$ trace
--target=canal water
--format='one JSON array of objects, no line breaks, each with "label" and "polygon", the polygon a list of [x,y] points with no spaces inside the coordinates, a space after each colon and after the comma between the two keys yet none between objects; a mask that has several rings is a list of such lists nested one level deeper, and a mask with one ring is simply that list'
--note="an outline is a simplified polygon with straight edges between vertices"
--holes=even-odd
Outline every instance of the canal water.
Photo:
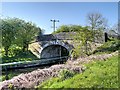
[{"label": "canal water", "polygon": [[15,76],[16,76],[23,73],[26,74],[24,73],[28,73],[38,69],[41,69],[48,68],[53,65],[57,64],[61,64],[64,62],[58,62],[60,63],[56,63],[52,64],[54,63],[45,65],[40,65],[32,67],[20,68],[15,69],[11,69],[4,71],[2,71],[2,75],[0,75],[0,79],[3,79],[1,80],[0,81],[8,80],[14,77]]}]

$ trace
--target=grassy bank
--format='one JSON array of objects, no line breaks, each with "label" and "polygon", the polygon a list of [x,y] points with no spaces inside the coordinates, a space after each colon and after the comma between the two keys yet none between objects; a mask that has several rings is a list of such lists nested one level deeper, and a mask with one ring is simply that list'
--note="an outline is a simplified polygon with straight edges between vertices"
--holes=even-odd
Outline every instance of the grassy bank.
[{"label": "grassy bank", "polygon": [[93,54],[97,54],[110,53],[114,52],[118,50],[120,50],[120,40],[114,39],[113,40],[106,42],[101,46],[96,49],[93,53]]},{"label": "grassy bank", "polygon": [[68,78],[64,80],[63,81],[60,77],[52,78],[44,82],[37,87],[38,89],[43,88],[118,88],[118,56],[113,56],[113,57],[105,61],[97,61],[87,64],[85,64],[85,65],[87,69],[81,74],[77,74],[72,77]]},{"label": "grassy bank", "polygon": [[39,59],[35,56],[29,51],[27,52],[21,52],[16,55],[9,57],[3,56],[2,59],[2,63],[9,63],[13,62],[26,61],[37,60]]}]

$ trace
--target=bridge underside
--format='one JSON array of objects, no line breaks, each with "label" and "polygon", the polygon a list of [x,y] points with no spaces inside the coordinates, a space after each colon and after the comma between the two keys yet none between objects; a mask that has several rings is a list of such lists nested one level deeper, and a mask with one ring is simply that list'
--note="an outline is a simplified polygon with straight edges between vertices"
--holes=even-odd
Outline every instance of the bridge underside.
[{"label": "bridge underside", "polygon": [[49,46],[48,46],[42,50],[40,57],[41,58],[53,58],[58,57],[69,56],[69,51],[64,47],[60,45],[51,45]]}]

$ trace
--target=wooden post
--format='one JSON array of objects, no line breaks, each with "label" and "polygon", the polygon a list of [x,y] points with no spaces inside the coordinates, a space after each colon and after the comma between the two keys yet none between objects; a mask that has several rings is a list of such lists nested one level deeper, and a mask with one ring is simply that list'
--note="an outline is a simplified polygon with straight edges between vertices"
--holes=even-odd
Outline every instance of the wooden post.
[{"label": "wooden post", "polygon": [[105,41],[106,43],[108,39],[108,35],[105,31],[104,35],[105,37]]}]

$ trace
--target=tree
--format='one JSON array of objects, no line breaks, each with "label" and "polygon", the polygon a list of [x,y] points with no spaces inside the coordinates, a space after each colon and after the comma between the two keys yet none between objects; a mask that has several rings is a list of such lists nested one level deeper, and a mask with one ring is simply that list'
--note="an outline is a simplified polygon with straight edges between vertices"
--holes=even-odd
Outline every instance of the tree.
[{"label": "tree", "polygon": [[81,43],[81,47],[83,47],[83,53],[85,53],[87,55],[91,54],[90,53],[91,47],[90,42],[92,42],[93,38],[92,32],[93,33],[92,31],[88,30],[88,27],[86,27],[84,28],[76,34],[79,34],[75,36],[80,36],[77,38],[81,41],[80,45]]},{"label": "tree", "polygon": [[76,56],[74,57],[78,56],[77,57],[81,55],[85,55],[83,54],[88,55],[91,53],[91,44],[89,43],[91,43],[93,39],[93,35],[92,34],[93,32],[92,31],[87,28],[89,27],[84,27],[84,28],[79,30],[74,37],[74,41],[77,45],[78,44],[73,51],[73,57]]},{"label": "tree", "polygon": [[42,33],[42,32],[41,28],[37,27],[36,25],[31,22],[25,22],[24,20],[16,19],[17,24],[16,22],[17,27],[16,30],[17,28],[16,36],[16,40],[17,44],[16,42],[17,45],[22,47],[22,51],[25,52],[23,51],[28,51],[28,46],[31,41],[35,40],[36,36],[41,33]]},{"label": "tree", "polygon": [[97,39],[101,37],[102,36],[102,32],[106,29],[107,25],[107,20],[104,18],[103,17],[100,13],[89,13],[87,16],[88,25],[90,30],[93,30],[93,34],[92,34],[94,37],[94,42],[96,37]]},{"label": "tree", "polygon": [[52,33],[56,33],[65,32],[69,32],[70,29],[68,25],[64,25],[60,26],[55,32]]},{"label": "tree", "polygon": [[81,29],[83,29],[83,27],[79,25],[70,25],[70,31],[73,32],[77,32]]},{"label": "tree", "polygon": [[16,18],[8,18],[6,19],[1,19],[1,22],[0,22],[2,29],[1,27],[2,33],[2,46],[3,46],[5,51],[5,55],[8,56],[8,52],[11,45],[15,44],[21,47],[22,47],[23,52],[28,50],[28,46],[31,41],[35,40],[36,36],[41,33],[42,33],[42,30],[34,24],[31,22],[26,22],[23,20]]},{"label": "tree", "polygon": [[78,25],[64,25],[60,26],[55,32],[52,33],[54,33],[67,32],[76,32],[80,30],[81,28],[82,30],[82,26]]},{"label": "tree", "polygon": [[13,42],[15,38],[14,35],[15,35],[13,26],[12,25],[11,20],[9,19],[3,19],[5,20],[1,20],[0,25],[1,23],[2,37],[2,46],[3,46],[5,51],[5,55],[8,56],[9,47],[10,47]]}]

